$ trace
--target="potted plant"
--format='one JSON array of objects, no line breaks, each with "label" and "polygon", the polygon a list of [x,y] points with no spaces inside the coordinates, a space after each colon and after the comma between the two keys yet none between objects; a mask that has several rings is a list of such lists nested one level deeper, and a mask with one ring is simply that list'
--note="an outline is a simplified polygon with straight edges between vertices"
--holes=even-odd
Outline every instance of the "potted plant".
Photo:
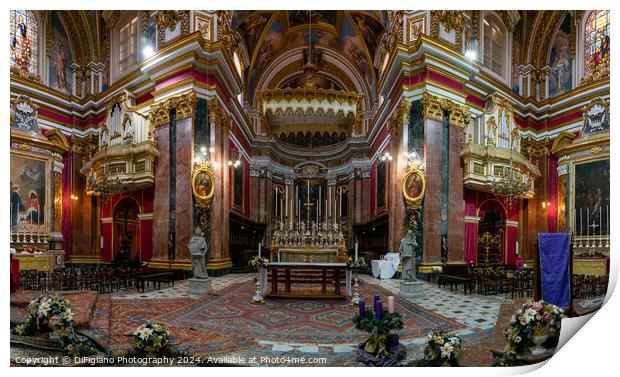
[{"label": "potted plant", "polygon": [[429,333],[424,350],[424,360],[428,366],[458,366],[458,357],[460,353],[462,345],[462,340],[460,336],[453,332],[446,332],[441,331]]},{"label": "potted plant", "polygon": [[406,349],[404,345],[400,344],[398,335],[390,332],[403,328],[403,320],[401,315],[390,310],[383,310],[380,299],[375,298],[375,313],[369,310],[365,310],[365,304],[363,300],[360,300],[360,314],[353,317],[353,322],[358,330],[366,331],[370,336],[366,341],[359,345],[357,353],[358,360],[368,365],[379,366],[392,366],[406,357]]}]

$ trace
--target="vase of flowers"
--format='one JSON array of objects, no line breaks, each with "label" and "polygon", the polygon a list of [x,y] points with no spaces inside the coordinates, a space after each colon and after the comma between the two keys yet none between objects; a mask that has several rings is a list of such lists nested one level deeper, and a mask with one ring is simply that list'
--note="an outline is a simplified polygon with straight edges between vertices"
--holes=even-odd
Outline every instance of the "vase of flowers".
[{"label": "vase of flowers", "polygon": [[512,317],[510,325],[505,329],[506,343],[502,358],[496,361],[495,365],[500,366],[509,366],[513,365],[517,355],[528,353],[538,355],[544,353],[546,349],[542,346],[550,337],[557,338],[561,324],[561,320],[564,316],[564,310],[552,304],[549,304],[542,301],[530,301],[522,306]]},{"label": "vase of flowers", "polygon": [[360,299],[359,308],[359,314],[353,318],[353,322],[358,330],[366,331],[370,337],[358,347],[357,354],[357,359],[367,365],[380,366],[392,366],[406,357],[406,347],[399,343],[399,335],[390,332],[403,328],[402,316],[392,310],[383,310],[379,296],[375,296],[375,314],[370,310],[365,310],[365,301]]},{"label": "vase of flowers", "polygon": [[169,334],[166,326],[155,323],[148,322],[141,325],[135,329],[133,333],[135,346],[138,350],[145,353],[149,357],[154,357],[168,344]]},{"label": "vase of flowers", "polygon": [[37,299],[30,302],[27,308],[28,316],[25,323],[18,325],[13,329],[13,334],[21,336],[35,336],[45,334],[51,340],[58,341],[62,349],[68,354],[72,356],[82,356],[91,355],[95,353],[94,349],[78,339],[73,320],[73,314],[70,307],[70,302],[61,296],[57,295],[40,295]]},{"label": "vase of flowers", "polygon": [[462,346],[462,340],[460,336],[453,332],[446,332],[441,331],[437,332],[428,333],[427,341],[424,350],[424,359],[427,365],[432,366],[458,366],[458,357],[460,354]]},{"label": "vase of flowers", "polygon": [[258,276],[256,280],[256,290],[254,295],[252,298],[252,304],[263,304],[265,303],[261,293],[261,281],[264,281],[266,284],[266,267],[270,264],[270,260],[266,258],[259,255],[257,256],[253,256],[249,261],[249,266],[254,270],[258,272]]}]

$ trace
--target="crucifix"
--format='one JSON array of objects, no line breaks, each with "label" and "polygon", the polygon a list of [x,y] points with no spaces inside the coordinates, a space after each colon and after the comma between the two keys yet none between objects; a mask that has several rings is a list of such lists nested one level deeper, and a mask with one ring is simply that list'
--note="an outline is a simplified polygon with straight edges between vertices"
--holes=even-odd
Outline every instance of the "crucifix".
[{"label": "crucifix", "polygon": [[591,225],[589,227],[593,229],[593,235],[597,234],[596,233],[596,228],[597,228],[600,226],[593,220]]},{"label": "crucifix", "polygon": [[309,226],[310,212],[310,211],[312,207],[314,204],[310,202],[310,182],[308,179],[307,184],[307,199],[305,204],[303,205],[306,207],[307,215],[307,223]]}]

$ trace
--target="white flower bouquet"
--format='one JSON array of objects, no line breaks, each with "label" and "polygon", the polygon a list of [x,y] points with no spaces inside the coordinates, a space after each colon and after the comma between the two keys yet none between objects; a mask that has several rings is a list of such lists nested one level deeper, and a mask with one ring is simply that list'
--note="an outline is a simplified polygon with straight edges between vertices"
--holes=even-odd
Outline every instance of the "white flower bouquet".
[{"label": "white flower bouquet", "polygon": [[451,365],[457,365],[459,355],[461,350],[462,340],[460,336],[453,332],[446,332],[441,331],[429,333],[424,350],[424,358],[428,365],[437,366],[447,363]]},{"label": "white flower bouquet", "polygon": [[162,325],[155,323],[148,322],[141,325],[135,329],[133,333],[135,345],[137,349],[143,351],[148,354],[153,355],[157,354],[160,351],[167,345],[169,338],[169,333],[165,325]]}]

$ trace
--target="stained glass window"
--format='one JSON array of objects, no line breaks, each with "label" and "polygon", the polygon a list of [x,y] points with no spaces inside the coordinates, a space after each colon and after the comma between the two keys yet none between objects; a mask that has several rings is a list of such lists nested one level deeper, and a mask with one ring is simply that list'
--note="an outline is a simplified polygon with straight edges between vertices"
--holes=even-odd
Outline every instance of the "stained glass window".
[{"label": "stained glass window", "polygon": [[18,10],[11,10],[10,27],[10,53],[11,65],[20,66],[25,66],[30,73],[38,74],[38,57],[37,53],[38,49],[38,23],[35,15],[32,11]]},{"label": "stained glass window", "polygon": [[584,46],[585,58],[584,75],[588,76],[591,71],[596,67],[600,65],[609,63],[610,33],[610,17],[608,9],[599,11],[592,11],[586,20],[585,27],[585,41]]}]

